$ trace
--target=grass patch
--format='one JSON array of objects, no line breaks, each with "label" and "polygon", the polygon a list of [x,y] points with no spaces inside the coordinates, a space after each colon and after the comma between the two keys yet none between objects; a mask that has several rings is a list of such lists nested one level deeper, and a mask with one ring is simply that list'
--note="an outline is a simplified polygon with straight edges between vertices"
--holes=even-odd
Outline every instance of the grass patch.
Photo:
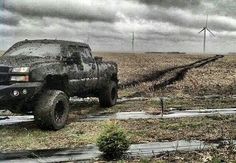
[{"label": "grass patch", "polygon": [[86,144],[94,143],[96,141],[97,135],[100,131],[100,127],[105,122],[95,122],[91,123],[87,122],[78,122],[69,124],[64,128],[58,131],[44,131],[39,129],[32,123],[28,123],[15,125],[3,126],[0,127],[0,150],[12,150],[33,149],[37,149],[60,148],[72,148],[80,146]]},{"label": "grass patch", "polygon": [[135,121],[137,120],[132,121],[132,125],[128,122],[125,124],[129,126],[130,132],[134,136],[130,139],[135,141],[139,140],[142,142],[151,141],[155,141],[172,140],[187,139],[185,140],[193,139],[197,139],[209,141],[211,140],[226,139],[232,139],[230,138],[236,139],[236,130],[234,126],[236,124],[231,120],[235,119],[235,116],[225,116],[224,120],[219,121],[206,117],[186,118],[174,119],[152,120],[143,120]]},{"label": "grass patch", "polygon": [[[131,143],[139,143],[161,141],[186,139],[184,140],[196,139],[210,141],[225,139],[236,139],[236,132],[235,123],[236,116],[221,116],[225,117],[220,120],[210,117],[181,118],[175,119],[167,119],[155,120],[151,119],[145,120],[131,120],[117,121],[118,125],[126,130],[130,136]],[[74,122],[67,125],[64,129],[57,131],[43,131],[37,128],[32,122],[23,124],[3,126],[0,127],[0,150],[11,150],[34,149],[63,148],[73,148],[88,144],[95,143],[98,136],[102,128],[106,122]]]}]

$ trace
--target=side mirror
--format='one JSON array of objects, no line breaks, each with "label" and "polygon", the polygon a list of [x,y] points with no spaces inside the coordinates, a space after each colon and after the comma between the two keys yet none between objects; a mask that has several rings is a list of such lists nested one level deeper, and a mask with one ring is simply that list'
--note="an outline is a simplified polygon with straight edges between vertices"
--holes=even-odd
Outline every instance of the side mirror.
[{"label": "side mirror", "polygon": [[96,62],[97,63],[101,63],[102,61],[102,57],[96,57],[98,56],[94,57],[94,58]]}]

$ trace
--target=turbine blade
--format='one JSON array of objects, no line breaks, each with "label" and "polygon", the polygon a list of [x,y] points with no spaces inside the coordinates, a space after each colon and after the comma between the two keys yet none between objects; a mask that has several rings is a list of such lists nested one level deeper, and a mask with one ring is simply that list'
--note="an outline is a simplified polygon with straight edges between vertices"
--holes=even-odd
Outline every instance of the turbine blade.
[{"label": "turbine blade", "polygon": [[205,30],[205,26],[201,31],[197,32],[200,33]]},{"label": "turbine blade", "polygon": [[209,32],[214,36],[215,36],[211,31],[209,28],[206,28],[208,31]]},{"label": "turbine blade", "polygon": [[208,26],[208,15],[207,13],[206,24],[206,29]]}]

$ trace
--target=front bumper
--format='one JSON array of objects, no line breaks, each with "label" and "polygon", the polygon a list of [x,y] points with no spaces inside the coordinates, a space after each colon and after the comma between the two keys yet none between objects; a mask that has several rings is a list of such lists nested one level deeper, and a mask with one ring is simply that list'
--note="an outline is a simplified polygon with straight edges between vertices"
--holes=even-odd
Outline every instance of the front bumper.
[{"label": "front bumper", "polygon": [[[42,83],[40,82],[28,82],[26,83],[16,83],[9,85],[0,85],[0,104],[3,105],[6,103],[10,102],[10,104],[12,100],[15,101],[25,100],[32,97],[41,89],[42,85]],[[13,91],[18,91],[19,93],[19,95],[15,96],[13,93]]]}]

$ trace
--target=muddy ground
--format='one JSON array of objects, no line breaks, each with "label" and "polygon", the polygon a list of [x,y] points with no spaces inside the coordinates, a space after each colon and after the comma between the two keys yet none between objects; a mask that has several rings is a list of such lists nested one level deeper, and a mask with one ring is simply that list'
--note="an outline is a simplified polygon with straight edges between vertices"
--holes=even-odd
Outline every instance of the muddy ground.
[{"label": "muddy ground", "polygon": [[[133,97],[145,97],[148,99],[120,102],[116,106],[106,109],[100,108],[97,100],[93,100],[81,102],[74,102],[70,104],[72,108],[70,114],[68,124],[64,129],[55,132],[47,131],[43,131],[37,128],[33,122],[29,122],[12,125],[0,126],[0,149],[5,151],[27,149],[70,148],[74,148],[88,144],[95,143],[97,137],[106,122],[107,121],[99,121],[85,122],[79,120],[89,115],[115,113],[123,111],[145,111],[154,114],[159,114],[161,109],[160,101],[155,97],[164,97],[164,102],[165,112],[174,109],[181,110],[192,109],[223,108],[236,107],[236,89],[234,88],[236,76],[236,57],[230,56],[207,59],[212,56],[177,54],[168,55],[154,54],[121,54],[108,53],[96,55],[103,56],[105,60],[112,60],[117,62],[119,67],[120,89],[119,96],[128,98]],[[230,115],[226,116],[220,115],[211,116],[188,118],[159,119],[153,120],[149,119],[143,120],[118,120],[119,124],[128,131],[128,134],[133,143],[140,143],[160,141],[181,140],[201,140],[213,142],[226,139],[229,140],[236,140],[236,127],[235,115]],[[168,155],[168,157],[164,154],[151,159],[150,161],[183,158],[181,161],[200,160],[197,153],[177,153]],[[209,152],[198,152],[202,161],[203,157],[208,155],[212,156],[218,152],[207,151]],[[225,158],[221,154],[222,149],[219,148],[217,158]],[[144,161],[150,159],[144,157]]]}]

